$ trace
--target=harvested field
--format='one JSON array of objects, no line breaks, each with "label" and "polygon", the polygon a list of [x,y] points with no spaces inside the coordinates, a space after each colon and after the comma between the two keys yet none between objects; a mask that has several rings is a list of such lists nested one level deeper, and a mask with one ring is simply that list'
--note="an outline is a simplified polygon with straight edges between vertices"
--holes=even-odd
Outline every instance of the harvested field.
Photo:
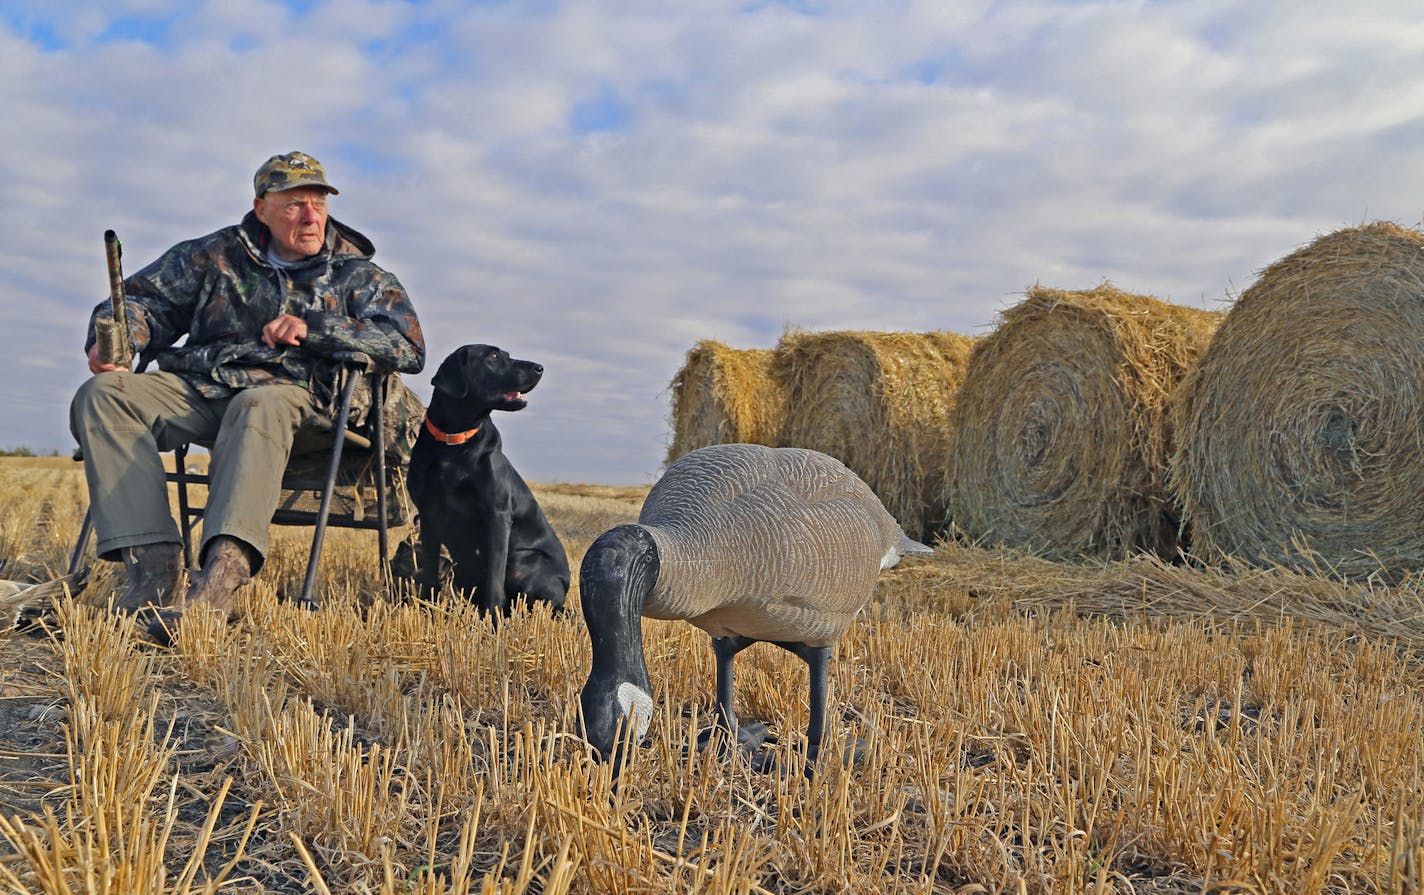
[{"label": "harvested field", "polygon": [[[738,710],[781,733],[780,757],[791,773],[764,775],[689,748],[712,711],[713,658],[705,634],[686,624],[647,620],[644,633],[658,708],[648,739],[615,786],[577,738],[577,694],[588,668],[589,644],[580,615],[519,614],[495,630],[459,601],[395,605],[379,594],[370,533],[333,532],[324,566],[325,607],[308,613],[276,598],[300,583],[307,531],[281,529],[265,572],[242,592],[237,623],[196,620],[173,651],[155,649],[97,608],[117,586],[112,568],[98,565],[85,593],[58,606],[63,639],[0,633],[0,883],[9,892],[194,892],[350,892],[1055,893],[1213,895],[1417,892],[1424,888],[1424,592],[1419,581],[1360,585],[1284,569],[1172,567],[1150,557],[1079,565],[950,544],[885,574],[874,602],[839,645],[831,670],[832,735],[843,748],[863,738],[865,760],[849,769],[830,763],[811,779],[799,773],[794,744],[806,721],[804,665],[779,649],[759,644],[738,663]],[[0,546],[6,577],[49,576],[64,564],[81,508],[81,474],[69,460],[0,460]],[[577,563],[593,532],[634,518],[643,490],[561,485],[535,488]]]},{"label": "harvested field", "polygon": [[672,395],[671,428],[673,438],[665,461],[670,463],[689,452],[710,445],[730,443],[753,443],[775,446],[782,424],[785,396],[779,382],[771,376],[773,351],[763,349],[734,349],[715,341],[703,340],[689,350],[684,364],[670,384]]},{"label": "harvested field", "polygon": [[972,540],[1034,550],[1060,558],[1087,556],[1116,560],[1144,550],[1171,557],[1180,548],[1180,512],[1165,481],[1172,438],[1167,416],[1168,398],[1206,345],[1221,316],[1216,313],[1169,304],[1104,285],[1089,291],[1070,292],[1034,286],[1020,303],[1004,311],[995,332],[976,343],[961,385],[950,429],[952,439],[943,499],[955,526]]},{"label": "harvested field", "polygon": [[841,460],[870,486],[909,535],[928,541],[945,526],[944,490],[952,412],[973,339],[950,332],[902,333],[849,331],[841,332],[788,332],[777,344],[772,376],[785,384],[785,420],[778,444],[822,451]]},{"label": "harvested field", "polygon": [[1236,302],[1184,387],[1174,409],[1178,439],[1173,461],[1173,485],[1194,531],[1194,551],[1209,559],[1231,555],[1264,564],[1321,565],[1344,577],[1393,576],[1424,564],[1424,413],[1424,234],[1385,222],[1333,232],[1268,266]]}]

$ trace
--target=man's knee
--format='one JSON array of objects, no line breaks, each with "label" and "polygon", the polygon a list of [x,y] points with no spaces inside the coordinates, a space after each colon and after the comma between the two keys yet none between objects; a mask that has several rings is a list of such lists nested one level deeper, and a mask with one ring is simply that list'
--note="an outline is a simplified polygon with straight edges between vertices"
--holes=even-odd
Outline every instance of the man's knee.
[{"label": "man's knee", "polygon": [[94,375],[83,383],[76,392],[70,406],[71,429],[77,438],[83,425],[112,419],[116,413],[126,410],[130,406],[126,380],[134,374],[123,371],[110,371]]}]

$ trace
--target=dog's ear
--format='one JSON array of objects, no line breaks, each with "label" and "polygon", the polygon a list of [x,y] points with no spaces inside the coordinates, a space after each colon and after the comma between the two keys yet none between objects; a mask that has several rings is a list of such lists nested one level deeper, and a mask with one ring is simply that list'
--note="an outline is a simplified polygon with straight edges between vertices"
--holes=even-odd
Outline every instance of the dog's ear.
[{"label": "dog's ear", "polygon": [[433,387],[440,392],[452,398],[458,399],[466,397],[468,390],[468,379],[464,371],[464,359],[468,350],[468,346],[459,349],[448,356],[441,364],[432,380]]}]

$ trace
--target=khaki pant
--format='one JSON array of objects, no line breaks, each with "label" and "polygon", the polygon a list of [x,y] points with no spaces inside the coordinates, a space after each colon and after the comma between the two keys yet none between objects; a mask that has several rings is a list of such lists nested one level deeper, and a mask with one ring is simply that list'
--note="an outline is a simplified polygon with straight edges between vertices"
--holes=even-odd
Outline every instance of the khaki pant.
[{"label": "khaki pant", "polygon": [[97,374],[80,387],[71,405],[71,430],[82,449],[100,558],[118,561],[122,548],[181,540],[171,511],[160,453],[190,441],[211,442],[211,485],[203,521],[202,545],[221,534],[239,538],[266,556],[271,518],[280,498],[280,482],[298,427],[317,415],[311,393],[303,386],[276,384],[243,389],[226,399],[207,399],[179,376],[170,373],[114,371]]}]

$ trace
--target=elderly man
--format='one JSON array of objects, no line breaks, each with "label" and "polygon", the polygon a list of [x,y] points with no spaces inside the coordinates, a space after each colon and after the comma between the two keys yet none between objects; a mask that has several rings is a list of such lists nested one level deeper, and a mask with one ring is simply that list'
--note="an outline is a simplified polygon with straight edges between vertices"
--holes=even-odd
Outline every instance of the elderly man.
[{"label": "elderly man", "polygon": [[[317,160],[299,151],[271,157],[255,174],[253,208],[239,224],[175,246],[124,282],[129,335],[135,354],[156,359],[159,371],[135,373],[101,361],[93,322],[112,313],[107,301],[94,310],[86,345],[92,377],[78,390],[71,407],[71,430],[82,448],[100,558],[124,562],[128,586],[116,604],[128,614],[162,608],[151,629],[156,636],[170,628],[184,609],[199,606],[229,611],[236,589],[260,569],[267,551],[269,522],[280,497],[280,478],[298,428],[315,415],[330,412],[336,368],[334,352],[361,351],[385,369],[416,373],[424,366],[424,337],[407,295],[395,276],[372,263],[373,247],[368,238],[328,216],[328,196],[337,194]],[[170,512],[160,452],[187,441],[211,441],[211,488],[204,518],[199,571],[180,597],[180,535]]]}]

